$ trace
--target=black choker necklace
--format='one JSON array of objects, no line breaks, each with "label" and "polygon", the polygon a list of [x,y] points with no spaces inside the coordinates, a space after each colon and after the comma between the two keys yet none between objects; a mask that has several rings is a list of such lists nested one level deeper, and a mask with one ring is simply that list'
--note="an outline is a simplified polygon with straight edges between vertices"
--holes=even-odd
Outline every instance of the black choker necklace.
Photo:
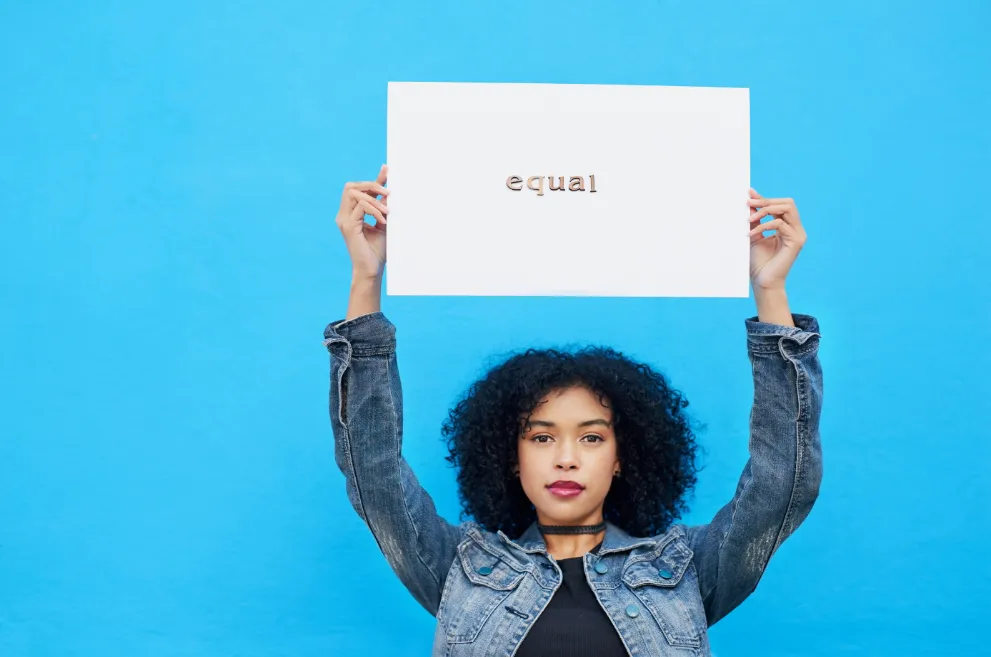
[{"label": "black choker necklace", "polygon": [[576,526],[553,526],[543,525],[538,523],[538,529],[544,534],[596,534],[606,530],[606,523],[602,522],[596,525]]}]

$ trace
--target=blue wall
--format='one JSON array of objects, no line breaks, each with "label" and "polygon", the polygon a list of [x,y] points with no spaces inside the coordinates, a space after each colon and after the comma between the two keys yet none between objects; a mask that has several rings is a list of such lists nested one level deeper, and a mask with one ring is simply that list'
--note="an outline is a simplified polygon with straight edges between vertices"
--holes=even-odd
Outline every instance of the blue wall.
[{"label": "blue wall", "polygon": [[[344,180],[374,175],[385,154],[386,81],[518,81],[743,86],[752,88],[753,184],[765,194],[795,196],[811,237],[789,283],[794,309],[821,318],[826,381],[824,493],[809,521],[775,558],[758,592],[711,633],[717,655],[984,655],[991,577],[991,437],[983,407],[989,394],[988,199],[991,172],[989,4],[982,2],[696,2],[660,0],[608,3],[438,2],[127,3],[9,2],[0,6],[0,382],[0,655],[7,657],[424,655],[432,637],[433,622],[400,587],[346,501],[342,475],[335,469],[327,410],[328,358],[320,340],[324,325],[344,314],[350,270],[332,218]],[[388,298],[385,311],[398,326],[407,404],[407,455],[445,514],[457,516],[455,489],[438,431],[447,406],[491,357],[523,345],[583,341],[609,342],[662,367],[687,394],[698,417],[707,423],[705,469],[688,521],[705,521],[731,494],[745,457],[750,381],[742,328],[751,300],[432,299]]]}]

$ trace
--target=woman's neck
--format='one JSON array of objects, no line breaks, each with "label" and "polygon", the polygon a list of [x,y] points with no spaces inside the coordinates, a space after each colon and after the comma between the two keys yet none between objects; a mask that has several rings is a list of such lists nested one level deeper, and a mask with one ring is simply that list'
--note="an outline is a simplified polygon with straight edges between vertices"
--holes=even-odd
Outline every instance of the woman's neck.
[{"label": "woman's neck", "polygon": [[596,534],[547,534],[543,536],[548,552],[557,560],[583,556],[604,540],[605,530]]}]

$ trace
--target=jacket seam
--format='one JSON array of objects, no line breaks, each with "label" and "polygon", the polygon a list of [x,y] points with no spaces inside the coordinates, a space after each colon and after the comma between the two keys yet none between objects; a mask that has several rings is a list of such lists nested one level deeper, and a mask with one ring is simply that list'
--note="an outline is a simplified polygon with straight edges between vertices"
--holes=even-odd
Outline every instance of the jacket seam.
[{"label": "jacket seam", "polygon": [[391,355],[394,353],[395,349],[394,345],[390,344],[384,345],[370,345],[355,347],[353,347],[353,351],[356,356],[368,356]]},{"label": "jacket seam", "polygon": [[795,445],[796,451],[795,456],[792,492],[772,552],[780,546],[781,538],[788,521],[796,507],[797,497],[801,494],[800,481],[803,470],[804,456],[804,437],[806,433],[803,427],[807,420],[806,415],[803,411],[808,397],[808,382],[803,370],[793,358],[787,357],[795,369],[796,375],[795,391],[798,402],[797,416],[795,422]]},{"label": "jacket seam", "polygon": [[[443,604],[444,600],[453,584],[455,579],[450,572],[440,592],[440,599],[438,602],[437,611],[434,616],[442,628],[447,616],[447,611]],[[460,561],[456,557],[455,560],[452,564],[452,567]],[[449,634],[447,628],[443,628],[445,635]]]},{"label": "jacket seam", "polygon": [[[735,524],[739,508],[739,500],[745,496],[752,484],[754,478],[752,472],[752,465],[746,482],[738,495],[734,495],[732,512],[729,521],[731,529]],[[726,531],[721,538],[717,548],[717,569],[715,581],[717,583],[720,576],[720,571],[721,561],[718,557],[722,552],[726,541],[731,531]],[[702,598],[706,598],[716,590],[717,584],[713,583],[712,587],[705,594]],[[756,363],[751,360],[751,374],[755,379],[756,369]],[[752,410],[748,428],[752,428],[753,418],[753,412]],[[748,443],[748,452],[752,447],[752,437]]]},{"label": "jacket seam", "polygon": [[[349,428],[345,418],[345,402],[344,377],[351,364],[350,354],[343,361],[338,377],[337,385],[339,393],[338,423],[340,422],[345,440],[345,450],[348,466],[351,472],[357,504],[360,511],[360,517],[368,523],[368,517],[364,507],[362,489],[354,461],[351,436]],[[381,544],[376,536],[375,542],[382,548]]]},{"label": "jacket seam", "polygon": [[[765,355],[782,353],[781,343],[762,343],[752,342],[748,345],[751,353]],[[793,353],[796,356],[803,356],[815,350],[817,347],[814,341],[807,341],[804,343],[796,343]],[[780,340],[794,340],[794,336],[783,336]],[[818,337],[818,334],[814,333],[809,337]]]},{"label": "jacket seam", "polygon": [[492,556],[504,562],[512,569],[518,572],[524,573],[528,573],[533,570],[533,566],[521,563],[516,557],[509,552],[492,546],[473,528],[467,533],[466,540],[459,543],[457,549],[459,562],[463,551],[470,544],[474,544],[482,550]]},{"label": "jacket seam", "polygon": [[794,369],[796,374],[795,389],[797,404],[797,414],[795,418],[795,432],[794,436],[795,448],[794,467],[790,494],[788,503],[782,516],[774,541],[762,566],[760,574],[754,581],[751,592],[756,590],[757,585],[765,572],[773,555],[780,545],[788,519],[794,507],[796,496],[799,492],[799,481],[803,453],[801,424],[804,420],[803,405],[803,392],[804,378],[801,367],[792,357],[787,354],[783,346],[784,338],[782,338],[779,348],[783,357]]},{"label": "jacket seam", "polygon": [[[395,439],[397,443],[396,460],[397,471],[399,475],[399,484],[402,495],[403,508],[415,535],[414,552],[418,560],[433,580],[436,588],[440,589],[440,580],[423,558],[420,552],[420,532],[414,520],[407,501],[406,490],[402,477],[401,450],[401,444],[399,444],[399,437],[402,429],[399,425],[399,420],[392,388],[392,364],[391,359],[386,359],[386,365],[389,382],[390,407],[396,429]],[[438,608],[441,603],[438,599]]]},{"label": "jacket seam", "polygon": [[[785,351],[783,347],[783,341],[787,338],[783,336],[779,341],[778,351],[787,362],[795,369],[796,375],[795,389],[797,404],[797,414],[795,418],[795,432],[794,437],[796,454],[793,463],[794,468],[788,504],[785,509],[775,535],[775,539],[757,577],[749,588],[748,594],[754,592],[763,576],[774,553],[780,545],[782,534],[795,503],[795,499],[798,492],[798,480],[800,475],[802,456],[801,427],[804,417],[802,410],[802,386],[804,378],[798,365]],[[738,497],[743,498],[753,481],[752,474]],[[731,527],[735,522],[739,504],[734,503],[733,510],[730,519]],[[721,553],[729,532],[725,533],[717,549]],[[800,352],[803,356],[808,350],[801,348]],[[752,369],[756,366],[752,363]],[[719,576],[717,569],[717,581]]]},{"label": "jacket seam", "polygon": [[384,314],[380,311],[376,311],[350,319],[344,319],[331,323],[329,328],[337,332],[342,328],[347,330],[353,327],[362,325],[376,320],[380,320],[384,318]]},{"label": "jacket seam", "polygon": [[718,582],[720,575],[721,565],[721,560],[718,556],[722,554],[725,543],[736,523],[736,519],[740,505],[739,500],[744,498],[752,485],[754,479],[751,465],[751,471],[746,482],[738,495],[734,495],[733,506],[729,522],[730,528],[724,533],[719,542],[717,549],[717,567],[715,580],[708,592],[702,597],[705,598],[712,594],[718,587]]}]

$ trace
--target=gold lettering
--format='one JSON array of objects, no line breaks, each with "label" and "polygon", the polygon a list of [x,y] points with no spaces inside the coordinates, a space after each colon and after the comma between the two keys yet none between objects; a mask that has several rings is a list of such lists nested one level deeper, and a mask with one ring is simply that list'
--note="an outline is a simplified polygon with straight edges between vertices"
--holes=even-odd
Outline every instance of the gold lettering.
[{"label": "gold lettering", "polygon": [[[537,191],[539,196],[544,194],[543,185],[544,176],[531,176],[527,181],[527,186],[530,190]],[[535,187],[531,184],[536,180],[539,180],[539,187]]]},{"label": "gold lettering", "polygon": [[[545,191],[543,179],[547,178],[549,191],[586,191],[584,176],[531,176],[526,179],[527,188],[536,192],[538,196],[543,196]],[[522,191],[523,177],[512,175],[506,179],[506,187],[513,191]],[[594,174],[589,174],[590,193],[596,193],[596,183]],[[566,188],[565,184],[565,178],[571,178]]]}]

